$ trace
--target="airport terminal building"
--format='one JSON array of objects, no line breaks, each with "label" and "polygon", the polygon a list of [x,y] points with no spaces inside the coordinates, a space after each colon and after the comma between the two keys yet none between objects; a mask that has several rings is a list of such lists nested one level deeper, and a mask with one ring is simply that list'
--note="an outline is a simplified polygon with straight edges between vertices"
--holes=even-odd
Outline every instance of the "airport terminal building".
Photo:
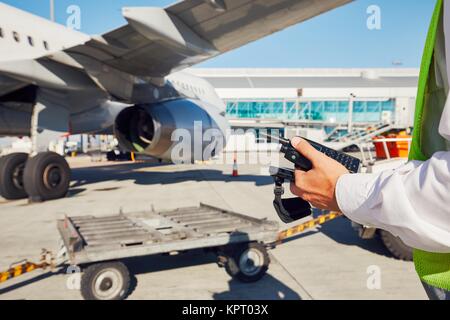
[{"label": "airport terminal building", "polygon": [[365,130],[372,128],[405,129],[413,126],[414,113],[419,69],[390,69],[203,69],[195,68],[188,71],[207,80],[216,88],[219,95],[227,104],[227,115],[233,128],[279,128],[287,131],[286,136],[300,134],[312,139],[325,141],[336,136],[344,136],[355,130]]}]

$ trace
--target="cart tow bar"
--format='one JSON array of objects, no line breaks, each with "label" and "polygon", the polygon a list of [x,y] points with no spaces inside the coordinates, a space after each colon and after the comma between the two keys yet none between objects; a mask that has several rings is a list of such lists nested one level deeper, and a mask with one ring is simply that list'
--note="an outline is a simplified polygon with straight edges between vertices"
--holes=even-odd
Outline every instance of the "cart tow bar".
[{"label": "cart tow bar", "polygon": [[0,283],[3,283],[7,281],[18,277],[34,271],[39,269],[46,270],[48,269],[52,271],[59,267],[63,263],[58,263],[55,258],[52,252],[45,249],[43,249],[41,253],[41,257],[39,263],[34,263],[27,260],[23,260],[19,262],[12,264],[8,270],[0,273]]}]

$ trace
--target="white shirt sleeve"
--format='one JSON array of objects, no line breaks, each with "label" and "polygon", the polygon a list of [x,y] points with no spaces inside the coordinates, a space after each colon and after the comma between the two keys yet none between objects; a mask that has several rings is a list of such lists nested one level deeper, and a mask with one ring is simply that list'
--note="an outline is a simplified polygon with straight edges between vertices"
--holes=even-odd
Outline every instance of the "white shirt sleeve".
[{"label": "white shirt sleeve", "polygon": [[399,237],[409,246],[431,252],[450,253],[450,152],[436,153],[428,162],[412,162],[394,171],[385,172],[380,174],[364,174],[346,175],[340,178],[337,185],[336,194],[339,206],[344,214],[352,220],[358,223],[379,228],[386,230]]}]

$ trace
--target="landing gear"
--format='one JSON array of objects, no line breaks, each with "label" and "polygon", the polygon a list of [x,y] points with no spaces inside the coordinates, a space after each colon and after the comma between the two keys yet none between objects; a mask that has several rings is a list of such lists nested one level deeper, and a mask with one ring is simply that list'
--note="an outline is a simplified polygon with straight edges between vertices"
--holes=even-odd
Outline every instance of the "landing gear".
[{"label": "landing gear", "polygon": [[27,194],[24,188],[23,176],[25,168],[28,158],[28,154],[24,153],[14,153],[0,158],[0,195],[4,198],[8,200],[15,200],[27,198]]},{"label": "landing gear", "polygon": [[24,184],[24,188],[30,200],[36,202],[58,199],[65,197],[68,191],[70,182],[70,169],[65,159],[61,156],[55,153],[49,152],[43,152],[29,159],[25,167],[23,178]]},{"label": "landing gear", "polygon": [[65,197],[68,191],[70,182],[70,169],[65,159],[56,153],[48,152],[50,145],[56,145],[63,135],[70,133],[70,113],[66,103],[67,97],[65,93],[42,89],[37,89],[35,93],[34,102],[32,109],[30,129],[31,153],[34,157],[21,153],[11,154],[0,159],[0,195],[9,200],[15,200],[29,197],[32,202],[38,202],[57,199]]},{"label": "landing gear", "polygon": [[31,158],[25,153],[14,153],[0,158],[0,196],[8,200],[16,200],[29,198],[31,201],[38,202],[57,199],[65,197],[68,191],[70,182],[70,169],[65,159],[61,156],[55,153],[49,152],[43,152]]}]

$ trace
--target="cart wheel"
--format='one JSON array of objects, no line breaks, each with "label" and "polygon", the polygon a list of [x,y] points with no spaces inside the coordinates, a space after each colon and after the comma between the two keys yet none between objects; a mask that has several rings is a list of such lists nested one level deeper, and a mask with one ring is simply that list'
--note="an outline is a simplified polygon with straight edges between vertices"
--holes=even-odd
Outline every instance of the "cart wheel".
[{"label": "cart wheel", "polygon": [[130,276],[128,268],[122,262],[112,262],[110,263],[104,263],[92,265],[85,270],[81,280],[81,294],[85,300],[123,300],[127,298],[130,293]]},{"label": "cart wheel", "polygon": [[249,243],[249,244],[237,246],[231,249],[231,254],[227,258],[225,265],[225,269],[229,275],[233,278],[245,283],[251,283],[259,281],[267,272],[270,260],[266,247],[259,243]]}]

